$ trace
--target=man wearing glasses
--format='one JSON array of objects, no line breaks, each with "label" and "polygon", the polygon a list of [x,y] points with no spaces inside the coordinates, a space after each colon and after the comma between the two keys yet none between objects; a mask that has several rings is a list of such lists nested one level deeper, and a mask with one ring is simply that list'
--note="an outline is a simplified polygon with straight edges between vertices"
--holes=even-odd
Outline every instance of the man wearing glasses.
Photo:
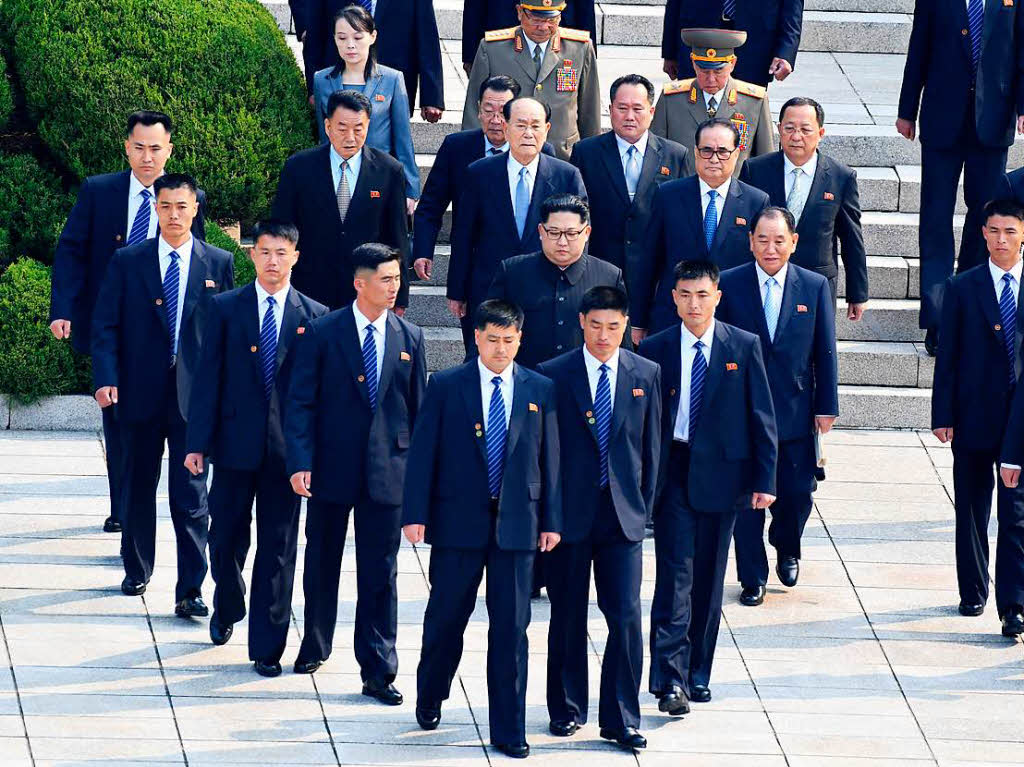
[{"label": "man wearing glasses", "polygon": [[462,124],[463,131],[480,127],[476,95],[485,79],[497,75],[509,75],[519,83],[523,96],[529,96],[548,106],[552,112],[550,140],[559,159],[568,160],[573,146],[578,140],[600,133],[600,94],[595,54],[589,32],[560,27],[566,0],[524,0],[517,7],[519,26],[487,32],[477,50],[470,73]]}]

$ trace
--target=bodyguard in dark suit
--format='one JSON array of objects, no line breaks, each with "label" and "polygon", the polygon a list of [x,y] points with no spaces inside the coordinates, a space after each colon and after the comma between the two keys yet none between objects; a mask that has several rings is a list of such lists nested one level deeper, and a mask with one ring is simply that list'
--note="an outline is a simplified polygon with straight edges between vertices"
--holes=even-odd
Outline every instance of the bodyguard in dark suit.
[{"label": "bodyguard in dark suit", "polygon": [[695,159],[697,175],[661,185],[655,193],[651,220],[647,235],[647,254],[632,270],[630,301],[634,341],[639,342],[648,331],[653,332],[675,324],[671,295],[675,285],[674,268],[676,263],[689,257],[713,261],[721,270],[751,261],[749,238],[749,223],[757,212],[770,204],[766,194],[732,177],[737,159],[738,131],[729,121],[713,117],[700,125],[695,135]]},{"label": "bodyguard in dark suit", "polygon": [[142,595],[153,572],[156,537],[156,497],[165,442],[169,452],[168,481],[169,506],[177,544],[176,614],[183,617],[207,615],[208,610],[201,597],[201,587],[207,571],[206,554],[208,524],[206,471],[194,476],[184,468],[186,425],[193,379],[198,365],[202,335],[210,315],[212,297],[233,287],[232,255],[192,237],[190,230],[198,208],[196,182],[184,174],[167,174],[153,182],[161,236],[115,251],[102,283],[95,308],[92,345],[95,397],[102,408],[117,405],[122,448],[124,477],[121,553],[126,575],[120,588],[127,595]]},{"label": "bodyguard in dark suit", "polygon": [[[78,353],[89,354],[92,332],[92,317],[98,292],[109,261],[116,249],[155,237],[159,229],[154,207],[153,182],[164,173],[164,167],[173,150],[171,117],[159,112],[139,111],[129,116],[124,150],[131,170],[89,177],[82,184],[54,252],[51,293],[50,330],[57,339],[70,338],[73,347]],[[116,417],[116,406],[102,409],[110,504],[110,514],[104,524],[104,532],[121,532],[120,511],[122,489],[120,465],[123,460]],[[199,210],[193,220],[192,233],[197,240],[204,240],[205,193],[198,189]]]},{"label": "bodyguard in dark suit", "polygon": [[314,673],[331,654],[336,619],[340,571],[350,512],[353,508],[356,539],[357,596],[354,649],[363,681],[363,693],[390,705],[400,705],[403,697],[393,684],[397,671],[397,557],[400,540],[402,484],[411,432],[419,411],[427,376],[423,331],[392,313],[401,280],[400,255],[394,248],[371,242],[353,251],[356,302],[313,322],[298,347],[285,416],[288,473],[295,492],[307,498],[306,547],[303,588],[305,600],[305,632],[294,668],[296,673]]},{"label": "bodyguard in dark suit", "polygon": [[[297,290],[334,310],[354,301],[352,251],[366,242],[379,242],[400,250],[404,265],[408,242],[405,190],[406,183],[401,164],[389,155],[364,145],[373,108],[364,95],[351,91],[338,91],[329,97],[325,124],[329,141],[326,145],[298,152],[287,160],[282,170],[273,207],[274,218],[295,223],[300,233],[299,248],[303,255],[293,271],[292,284]],[[408,304],[408,289],[404,282],[396,303],[400,310]]]},{"label": "bodyguard in dark suit", "polygon": [[[1024,310],[1020,303],[1021,259],[1020,250],[1024,237],[1024,210],[1014,201],[998,200],[987,203],[984,210],[984,234],[989,260],[954,277],[947,288],[934,375],[932,401],[932,430],[941,442],[952,442],[957,572],[961,615],[976,616],[983,612],[989,591],[988,531],[996,463],[1020,464],[1019,455],[1012,447],[1000,453],[1005,434],[1008,448],[1018,440],[1016,435],[1005,430],[1021,369],[1021,340],[1024,333]],[[1024,632],[1021,608],[1024,603],[1024,490],[1002,486],[997,489],[998,529],[995,584],[997,609],[1007,636]]]},{"label": "bodyguard in dark suit", "polygon": [[[838,413],[838,379],[834,311],[827,279],[789,260],[798,243],[792,212],[772,206],[757,214],[752,223],[751,248],[756,262],[722,272],[719,285],[723,296],[716,315],[720,320],[759,336],[775,410],[778,439],[776,499],[772,505],[768,539],[777,552],[776,574],[787,588],[797,585],[802,534],[813,507],[812,493],[816,486],[815,433],[828,433]],[[763,540],[765,517],[763,509],[740,513],[734,532],[738,576],[743,587],[740,602],[751,607],[763,603],[768,574],[768,562]]]},{"label": "bodyguard in dark suit", "polygon": [[[509,152],[505,155],[485,158],[472,164],[466,174],[459,205],[460,213],[454,230],[447,286],[450,312],[457,318],[474,315],[476,306],[484,299],[500,263],[508,257],[540,250],[539,229],[541,203],[554,194],[574,194],[586,199],[586,192],[579,171],[569,163],[541,154],[550,125],[550,108],[530,98],[521,97],[508,102],[503,106]],[[463,330],[467,354],[472,356],[475,345]]]},{"label": "bodyguard in dark suit", "polygon": [[297,258],[298,230],[291,224],[272,220],[256,225],[251,254],[257,274],[255,283],[214,297],[203,340],[202,353],[189,409],[185,465],[194,476],[202,475],[207,460],[217,464],[209,496],[211,573],[216,585],[209,631],[214,644],[223,645],[231,638],[234,624],[246,616],[245,583],[242,574],[248,552],[254,499],[256,506],[257,544],[252,576],[248,632],[249,657],[260,675],[275,676],[281,674],[280,658],[284,652],[290,620],[301,499],[292,491],[286,471],[282,408],[293,366],[295,340],[305,332],[311,320],[328,311],[289,286],[290,273]]},{"label": "bodyguard in dark suit", "polygon": [[649,338],[640,346],[640,354],[660,364],[663,395],[662,461],[654,520],[656,560],[656,586],[651,608],[649,689],[659,698],[659,710],[675,715],[689,712],[689,701],[706,702],[712,697],[708,686],[720,622],[724,579],[730,541],[737,515],[770,506],[775,497],[777,440],[774,411],[759,337],[715,319],[714,311],[720,300],[718,267],[707,261],[682,261],[676,266],[673,299],[682,322]]},{"label": "bodyguard in dark suit", "polygon": [[563,540],[547,557],[546,565],[551,614],[548,636],[547,699],[551,734],[569,737],[587,720],[589,656],[587,630],[591,566],[593,562],[598,602],[608,627],[601,674],[599,718],[601,736],[630,748],[646,748],[646,741],[638,731],[640,723],[639,691],[644,660],[640,595],[644,529],[652,514],[661,448],[661,380],[659,366],[620,347],[628,326],[626,294],[616,287],[596,287],[587,291],[579,305],[579,322],[584,334],[584,346],[542,364],[538,371],[554,380],[558,400],[561,485],[563,489]]},{"label": "bodyguard in dark suit", "polygon": [[1011,172],[1005,174],[1001,187],[993,197],[993,199],[1004,198],[1011,198],[1016,200],[1020,205],[1024,206],[1024,168],[1019,168]]},{"label": "bodyguard in dark suit", "polygon": [[824,110],[819,103],[809,98],[795,97],[783,104],[780,114],[780,133],[781,151],[748,160],[741,169],[741,180],[765,192],[774,206],[788,208],[797,222],[798,245],[793,255],[793,263],[822,275],[828,279],[834,307],[837,290],[839,244],[841,245],[846,279],[845,292],[848,320],[857,321],[861,319],[869,297],[868,278],[856,171],[817,150],[824,132]]},{"label": "bodyguard in dark suit", "polygon": [[636,264],[647,256],[644,248],[647,230],[651,223],[653,197],[664,182],[693,175],[693,161],[687,149],[680,144],[648,132],[653,116],[654,88],[651,82],[641,75],[629,74],[614,80],[610,91],[612,132],[585,139],[574,145],[570,162],[578,168],[588,190],[594,231],[590,241],[590,254],[613,264],[623,270],[628,290],[633,292],[632,275]]},{"label": "bodyguard in dark suit", "polygon": [[898,110],[897,130],[910,141],[916,137],[919,106],[922,174],[919,234],[920,256],[921,328],[927,329],[926,348],[934,355],[940,319],[943,288],[953,271],[954,251],[952,224],[959,180],[963,171],[965,200],[968,210],[963,229],[957,271],[962,272],[984,261],[984,250],[979,233],[983,225],[982,208],[1005,171],[1008,147],[1013,143],[1015,121],[1018,132],[1024,131],[1024,18],[1019,3],[982,0],[917,0],[909,43]]},{"label": "bodyguard in dark suit", "polygon": [[421,657],[417,672],[416,718],[422,729],[434,730],[440,722],[442,701],[447,700],[462,654],[464,632],[475,606],[479,585],[486,569],[488,629],[487,680],[491,744],[507,755],[521,759],[529,754],[525,725],[531,573],[535,551],[551,551],[558,543],[562,526],[562,500],[559,479],[559,448],[555,390],[552,381],[513,362],[518,346],[523,316],[516,306],[496,300],[481,303],[474,316],[479,357],[458,367],[433,374],[415,431],[405,480],[402,525],[409,542],[431,544],[429,580],[432,587],[424,618]]}]

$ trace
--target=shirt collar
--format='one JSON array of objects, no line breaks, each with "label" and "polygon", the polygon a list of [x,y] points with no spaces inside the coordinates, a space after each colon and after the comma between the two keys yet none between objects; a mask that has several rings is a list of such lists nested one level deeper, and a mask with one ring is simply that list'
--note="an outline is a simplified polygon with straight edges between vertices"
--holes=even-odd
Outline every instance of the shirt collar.
[{"label": "shirt collar", "polygon": [[583,275],[586,269],[585,259],[587,259],[587,253],[582,254],[581,257],[563,269],[549,260],[542,252],[541,255],[546,263],[550,266],[555,277],[559,275],[564,274],[570,285],[575,285]]},{"label": "shirt collar", "polygon": [[257,296],[257,301],[258,305],[262,305],[266,301],[268,297],[273,296],[277,305],[283,306],[285,300],[291,284],[287,283],[275,293],[270,293],[260,284],[258,280],[254,280],[254,284]]},{"label": "shirt collar", "polygon": [[770,276],[773,276],[780,288],[784,288],[786,278],[788,271],[788,262],[781,267],[775,275],[768,275],[755,260],[755,268],[758,278],[758,286],[763,286]]},{"label": "shirt collar", "polygon": [[180,246],[176,248],[172,248],[161,235],[158,238],[158,254],[161,259],[168,257],[172,251],[177,252],[183,262],[190,258],[193,248],[194,241],[190,233],[188,240]]},{"label": "shirt collar", "polygon": [[372,322],[359,310],[355,301],[353,301],[352,308],[355,319],[357,329],[361,341],[365,335],[365,331],[366,327],[371,325],[379,332],[382,338],[385,332],[388,312],[386,309],[376,320]]},{"label": "shirt collar", "polygon": [[810,159],[803,166],[796,166],[783,152],[784,164],[784,171],[787,178],[796,167],[801,167],[808,176],[812,178],[815,174],[818,161],[818,152],[816,150]]},{"label": "shirt collar", "polygon": [[493,378],[497,375],[502,379],[502,385],[509,385],[512,381],[512,375],[514,366],[514,362],[509,364],[502,372],[497,374],[492,371],[485,366],[479,356],[477,358],[479,375],[483,384],[490,386]]},{"label": "shirt collar", "polygon": [[130,172],[129,198],[133,198],[139,195],[143,189],[147,189],[150,193],[151,199],[155,198],[153,187],[144,187],[141,181],[135,176],[134,172]]},{"label": "shirt collar", "polygon": [[499,147],[494,147],[484,133],[483,139],[484,147],[484,156],[490,156],[489,153],[491,149],[497,149],[506,154],[509,150],[509,145],[507,141]]},{"label": "shirt collar", "polygon": [[535,48],[539,46],[541,50],[542,58],[546,55],[547,46],[549,41],[541,43],[536,42],[530,39],[524,32],[523,36],[528,46],[529,53],[531,58],[533,57]]},{"label": "shirt collar", "polygon": [[635,147],[641,158],[645,155],[649,137],[649,132],[645,131],[643,135],[633,144],[631,144],[615,134],[615,139],[620,157],[624,160],[630,147]]},{"label": "shirt collar", "polygon": [[1024,270],[1024,261],[1018,260],[1012,268],[1007,272],[997,265],[989,257],[988,266],[992,279],[996,286],[997,290],[1001,290],[1003,275],[1007,273],[1011,274],[1018,286],[1020,285],[1022,273]]},{"label": "shirt collar", "polygon": [[[329,149],[332,165],[332,172],[335,168],[340,171],[341,164],[346,161],[335,149],[333,145],[329,144],[330,150]],[[362,148],[347,161],[349,164],[349,168],[353,173],[357,173],[361,162],[362,154]]]},{"label": "shirt collar", "polygon": [[[723,198],[727,197],[732,178],[731,177],[726,179],[724,183],[715,190],[719,197]],[[702,179],[698,178],[701,196],[702,200],[712,188]]]},{"label": "shirt collar", "polygon": [[[692,348],[698,339],[686,328],[685,324],[681,322],[681,345],[685,348]],[[713,317],[706,331],[700,338],[706,349],[710,350],[714,335],[716,321]]]},{"label": "shirt collar", "polygon": [[540,158],[540,153],[526,166],[524,166],[518,161],[514,157],[509,151],[508,154],[508,166],[510,177],[517,177],[522,167],[526,167],[529,169],[531,178],[536,180],[538,167]]},{"label": "shirt collar", "polygon": [[606,364],[610,369],[610,374],[613,376],[617,374],[619,359],[619,349],[617,348],[612,356],[607,362],[603,363],[591,354],[587,348],[583,345],[582,350],[584,362],[589,376],[599,375],[599,369],[602,364]]},{"label": "shirt collar", "polygon": [[714,94],[709,94],[706,92],[702,91],[704,98],[706,108],[712,96],[716,102],[716,108],[720,108],[725,97],[726,88],[723,88]]}]

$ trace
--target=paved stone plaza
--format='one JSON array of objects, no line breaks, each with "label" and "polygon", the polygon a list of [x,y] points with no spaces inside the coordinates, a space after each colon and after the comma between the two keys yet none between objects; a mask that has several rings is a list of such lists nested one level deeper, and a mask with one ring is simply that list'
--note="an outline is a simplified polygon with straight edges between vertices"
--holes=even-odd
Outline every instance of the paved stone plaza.
[{"label": "paved stone plaza", "polygon": [[[156,572],[144,598],[121,596],[118,539],[99,530],[107,509],[102,444],[97,434],[4,431],[0,441],[0,765],[141,764],[266,764],[485,765],[506,760],[489,748],[484,671],[486,620],[482,597],[467,633],[466,652],[440,728],[431,734],[417,729],[412,712],[429,548],[405,546],[399,556],[401,688],[407,704],[391,709],[363,697],[351,648],[354,607],[354,552],[347,552],[335,654],[313,678],[289,672],[303,630],[301,590],[294,597],[294,625],[283,676],[264,680],[247,663],[244,622],[228,645],[216,649],[208,641],[207,622],[173,618],[174,545],[163,489]],[[545,641],[550,607],[545,599],[534,603],[527,727],[535,764],[676,765],[776,767],[1019,764],[1024,730],[1024,646],[1001,638],[992,604],[980,619],[957,616],[952,524],[950,452],[925,432],[845,431],[828,437],[829,479],[822,485],[807,533],[800,585],[789,593],[771,578],[767,602],[758,609],[737,604],[738,585],[727,583],[725,615],[712,682],[714,700],[680,720],[658,713],[653,696],[642,694],[647,752],[629,755],[598,739],[595,685],[606,631],[595,604],[591,610],[591,722],[569,741],[548,736],[544,691]],[[653,588],[653,541],[646,542],[643,592],[645,623]]]}]

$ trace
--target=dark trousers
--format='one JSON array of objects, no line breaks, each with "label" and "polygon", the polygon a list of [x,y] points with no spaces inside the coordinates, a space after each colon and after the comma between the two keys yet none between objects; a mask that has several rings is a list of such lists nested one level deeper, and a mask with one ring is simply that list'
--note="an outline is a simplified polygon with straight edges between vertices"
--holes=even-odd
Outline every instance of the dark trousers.
[{"label": "dark trousers", "polygon": [[632,542],[623,535],[609,494],[605,491],[591,534],[581,542],[560,544],[547,555],[548,594],[551,602],[551,618],[548,632],[547,703],[551,720],[575,720],[582,724],[588,721],[588,669],[589,647],[587,635],[591,563],[594,571],[598,605],[609,629],[601,669],[599,713],[599,727],[619,730],[640,725],[639,691],[643,664],[643,645],[640,594],[642,575],[642,541]]},{"label": "dark trousers", "polygon": [[[769,542],[776,550],[778,557],[789,556],[801,559],[801,538],[813,507],[812,492],[816,489],[814,437],[810,436],[779,443],[776,486],[778,494],[770,509]],[[738,513],[735,526],[735,549],[738,579],[745,586],[764,586],[767,582],[769,567],[763,536],[765,521],[765,510],[748,509]]]},{"label": "dark trousers", "polygon": [[382,505],[364,495],[353,506],[310,499],[307,504],[306,539],[303,586],[305,603],[304,634],[297,661],[327,660],[331,653],[338,609],[338,594],[342,559],[346,538],[350,511],[354,509],[357,597],[354,633],[354,652],[364,681],[392,683],[399,667],[396,649],[397,623],[397,556],[400,543],[400,506]]},{"label": "dark trousers", "polygon": [[485,570],[487,579],[486,602],[488,621],[487,679],[490,737],[493,744],[511,744],[525,742],[525,721],[528,656],[527,628],[531,619],[530,592],[534,551],[503,551],[496,543],[492,526],[491,539],[485,549],[457,549],[434,546],[431,551],[429,570],[431,590],[424,618],[421,655],[417,673],[417,695],[420,704],[434,704],[447,700],[462,654],[464,632],[475,606],[478,589]]},{"label": "dark trousers", "polygon": [[156,536],[156,496],[165,442],[168,450],[168,488],[170,512],[176,539],[177,563],[176,601],[199,595],[207,572],[206,550],[208,534],[207,470],[195,477],[184,467],[186,423],[179,410],[174,369],[169,372],[169,383],[160,415],[152,420],[139,422],[120,421],[123,456],[123,504],[121,553],[126,575],[136,581],[149,582],[153,572]]},{"label": "dark trousers", "polygon": [[124,457],[121,441],[120,428],[117,417],[117,405],[112,405],[101,409],[107,473],[110,501],[110,517],[118,521],[122,520],[123,492],[123,463]]},{"label": "dark trousers", "polygon": [[[953,447],[953,466],[957,575],[960,598],[965,603],[982,604],[987,601],[989,589],[989,561],[988,528],[998,455],[998,450],[988,451],[959,450]],[[998,523],[995,574],[996,605],[1000,617],[1013,605],[1024,606],[1024,489],[1008,489],[999,481],[997,492],[997,515]]]},{"label": "dark trousers", "polygon": [[690,506],[687,495],[689,451],[685,445],[674,442],[670,453],[667,484],[655,515],[656,584],[651,608],[649,689],[654,694],[666,692],[675,684],[689,695],[693,686],[708,686],[720,622],[724,580],[729,548],[737,512],[733,510],[711,513],[696,511]]},{"label": "dark trousers", "polygon": [[246,615],[245,594],[246,588],[242,573],[250,546],[253,502],[256,509],[257,546],[251,580],[248,643],[250,659],[271,663],[280,661],[287,641],[296,562],[298,527],[301,499],[293,492],[282,465],[271,466],[266,463],[257,471],[232,470],[218,465],[214,472],[209,499],[211,525],[209,542],[211,573],[215,582],[213,619],[224,625],[235,624]]}]

